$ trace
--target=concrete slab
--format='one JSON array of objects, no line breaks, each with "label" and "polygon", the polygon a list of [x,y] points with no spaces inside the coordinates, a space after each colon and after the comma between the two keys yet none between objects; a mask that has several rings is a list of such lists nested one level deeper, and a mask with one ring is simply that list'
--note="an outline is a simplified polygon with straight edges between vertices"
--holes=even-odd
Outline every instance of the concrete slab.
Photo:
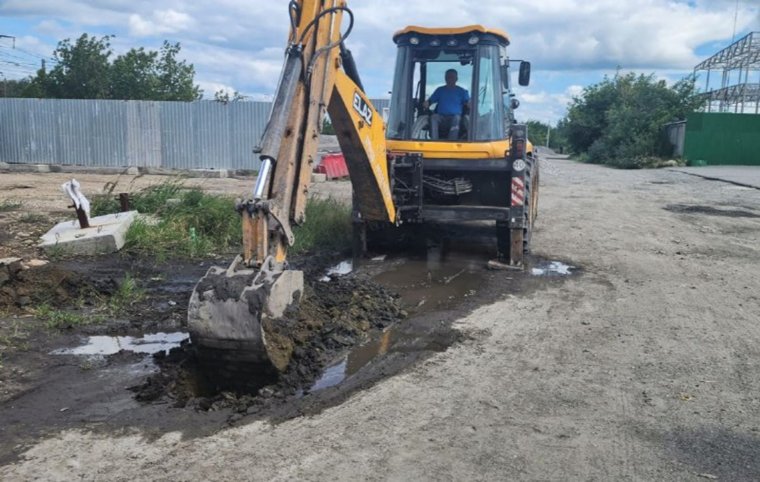
[{"label": "concrete slab", "polygon": [[124,245],[127,230],[138,215],[137,211],[98,216],[90,219],[91,228],[81,229],[77,220],[60,222],[43,236],[38,246],[48,252],[55,251],[67,254],[88,255],[113,253],[121,249]]},{"label": "concrete slab", "polygon": [[669,170],[701,177],[705,179],[723,181],[742,186],[760,189],[760,166],[706,166],[702,167],[688,167],[670,168]]},{"label": "concrete slab", "polygon": [[321,183],[326,182],[327,178],[327,175],[323,173],[312,173],[312,182],[315,183]]}]

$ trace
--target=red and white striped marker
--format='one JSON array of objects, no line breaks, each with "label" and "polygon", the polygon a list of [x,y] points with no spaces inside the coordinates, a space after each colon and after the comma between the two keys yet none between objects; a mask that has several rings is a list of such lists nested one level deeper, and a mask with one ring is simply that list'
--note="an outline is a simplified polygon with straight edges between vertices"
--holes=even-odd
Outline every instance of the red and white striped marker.
[{"label": "red and white striped marker", "polygon": [[524,179],[517,177],[513,177],[511,185],[511,206],[520,206],[524,205],[524,198],[525,194],[524,185]]}]

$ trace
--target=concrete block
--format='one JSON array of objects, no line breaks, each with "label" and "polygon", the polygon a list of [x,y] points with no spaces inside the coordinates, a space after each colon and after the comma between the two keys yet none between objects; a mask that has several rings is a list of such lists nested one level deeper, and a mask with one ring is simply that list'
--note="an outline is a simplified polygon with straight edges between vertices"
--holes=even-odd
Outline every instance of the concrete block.
[{"label": "concrete block", "polygon": [[140,174],[139,168],[136,166],[132,166],[127,168],[126,173],[128,175],[133,175],[135,176]]},{"label": "concrete block", "polygon": [[315,183],[321,183],[326,182],[328,176],[324,173],[313,173],[312,176],[312,182]]},{"label": "concrete block", "polygon": [[9,164],[4,162],[0,162],[0,169],[9,169],[10,167],[10,165]]},{"label": "concrete block", "polygon": [[50,167],[49,165],[45,164],[37,164],[34,168],[36,172],[43,173],[47,173],[51,172]]},{"label": "concrete block", "polygon": [[81,229],[77,220],[60,222],[43,236],[38,246],[48,252],[54,251],[66,254],[87,255],[104,254],[116,252],[124,246],[126,234],[128,229],[137,216],[137,210],[128,212],[99,216],[90,219],[91,228]]},{"label": "concrete block", "polygon": [[228,173],[226,169],[192,169],[188,172],[191,177],[212,178],[225,178],[229,177]]}]

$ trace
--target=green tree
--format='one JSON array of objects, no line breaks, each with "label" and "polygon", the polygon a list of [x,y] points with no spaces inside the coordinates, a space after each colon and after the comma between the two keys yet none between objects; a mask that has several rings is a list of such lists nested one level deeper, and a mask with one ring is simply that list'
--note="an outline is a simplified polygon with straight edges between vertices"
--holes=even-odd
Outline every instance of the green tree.
[{"label": "green tree", "polygon": [[0,79],[0,97],[5,97],[9,98],[16,97],[22,97],[25,90],[27,90],[31,84],[31,78],[19,79],[4,79]]},{"label": "green tree", "polygon": [[194,82],[195,71],[193,65],[177,58],[181,48],[180,44],[165,42],[159,51],[153,51],[142,48],[134,48],[110,61],[113,54],[110,43],[112,36],[97,38],[84,34],[72,43],[70,39],[60,41],[54,53],[57,64],[47,73],[43,68],[31,79],[28,87],[23,91],[23,96],[30,97],[93,99],[126,99],[149,100],[192,101],[202,97],[202,91]]},{"label": "green tree", "polygon": [[529,140],[536,146],[546,146],[547,142],[547,134],[549,137],[549,147],[553,149],[557,150],[564,146],[565,142],[563,132],[560,128],[560,124],[554,127],[546,123],[534,120],[529,120],[527,123]]},{"label": "green tree", "polygon": [[157,68],[159,75],[158,92],[159,96],[158,100],[190,101],[202,98],[202,91],[198,86],[193,84],[195,72],[193,64],[188,64],[184,61],[178,61],[176,57],[181,48],[179,43],[172,44],[164,40],[158,59]]},{"label": "green tree", "polygon": [[95,99],[109,98],[110,65],[109,58],[112,53],[110,46],[110,40],[113,36],[104,36],[100,38],[93,37],[83,34],[72,44],[69,38],[60,42],[53,54],[58,63],[50,71],[42,84],[46,97],[76,99]]},{"label": "green tree", "polygon": [[617,75],[611,79],[605,77],[602,82],[585,88],[580,96],[573,99],[568,109],[567,115],[561,124],[560,133],[574,152],[584,155],[589,162],[603,163],[626,168],[647,166],[655,158],[669,156],[672,149],[665,137],[664,126],[668,122],[684,119],[688,113],[697,109],[701,102],[695,95],[694,77],[690,76],[669,87],[664,80],[655,80],[654,74],[648,75],[631,73],[624,75]]},{"label": "green tree", "polygon": [[134,99],[153,100],[158,86],[158,77],[156,69],[156,60],[159,54],[154,51],[146,51],[141,47],[137,49],[132,49],[125,54],[117,57],[111,66],[111,99]]}]

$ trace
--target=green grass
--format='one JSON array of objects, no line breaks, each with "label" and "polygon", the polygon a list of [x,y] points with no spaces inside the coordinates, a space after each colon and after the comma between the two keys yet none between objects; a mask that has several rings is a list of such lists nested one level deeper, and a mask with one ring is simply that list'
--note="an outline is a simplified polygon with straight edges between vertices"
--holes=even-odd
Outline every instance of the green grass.
[{"label": "green grass", "polygon": [[41,223],[46,221],[47,217],[43,215],[36,213],[25,213],[18,218],[18,221],[22,223],[35,224]]},{"label": "green grass", "polygon": [[146,294],[145,290],[139,286],[137,280],[127,273],[124,278],[119,284],[117,289],[108,301],[108,309],[112,314],[117,315],[121,313],[126,309],[136,303],[140,302],[145,298]]},{"label": "green grass", "polygon": [[[130,194],[130,207],[142,213],[152,215],[157,221],[136,220],[131,226],[126,237],[125,251],[135,254],[155,256],[159,261],[175,258],[201,258],[228,253],[241,247],[242,237],[240,216],[234,209],[235,199],[229,196],[207,194],[198,188],[186,188],[177,180],[171,180]],[[325,199],[309,199],[306,208],[306,221],[303,226],[293,228],[296,239],[291,254],[304,254],[318,249],[331,250],[344,250],[350,248],[351,236],[350,207],[331,198]],[[119,211],[118,203],[112,194],[94,197],[92,204],[93,216]]]},{"label": "green grass", "polygon": [[318,250],[344,251],[350,248],[352,236],[351,215],[351,207],[332,198],[321,199],[313,198],[307,202],[304,225],[294,228],[295,242],[290,251],[294,254],[302,254]]},{"label": "green grass", "polygon": [[63,310],[53,308],[47,304],[42,304],[34,310],[35,315],[50,329],[60,329],[67,328],[89,324],[95,321],[94,317],[87,316]]},{"label": "green grass", "polygon": [[[180,199],[186,190],[181,179],[172,179],[162,183],[145,188],[141,190],[130,192],[129,197],[130,209],[139,211],[141,213],[158,215],[167,208],[169,199]],[[117,186],[117,182],[111,182],[106,185],[106,193],[93,196],[91,200],[91,215],[96,216],[118,212],[120,211],[120,205],[118,199],[113,193]]]},{"label": "green grass", "polygon": [[[229,196],[212,195],[204,192],[200,189],[184,187],[181,180],[173,179],[130,194],[130,208],[145,214],[152,215],[158,222],[136,220],[127,232],[125,250],[134,254],[153,255],[159,260],[181,257],[190,258],[205,257],[230,250],[233,246],[240,246],[242,237],[239,216],[234,208],[235,200]],[[115,197],[110,193],[94,197],[91,210],[93,216],[116,212],[119,210],[119,204]],[[113,191],[115,184],[111,183],[109,190]]]},{"label": "green grass", "polygon": [[4,199],[0,201],[0,212],[6,212],[15,210],[23,206],[23,203],[19,201],[11,199]]}]

